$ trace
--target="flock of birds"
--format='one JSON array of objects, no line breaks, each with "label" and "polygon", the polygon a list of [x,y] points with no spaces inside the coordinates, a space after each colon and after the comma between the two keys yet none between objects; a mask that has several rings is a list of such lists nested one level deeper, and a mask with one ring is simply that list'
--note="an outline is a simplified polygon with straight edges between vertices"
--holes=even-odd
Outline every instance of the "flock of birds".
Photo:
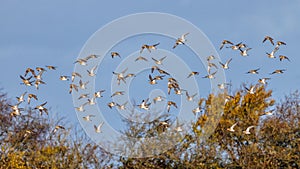
[{"label": "flock of birds", "polygon": [[[188,102],[199,101],[195,99],[198,93],[191,94],[186,90],[182,89],[177,79],[173,78],[168,72],[160,68],[167,56],[160,58],[151,58],[154,63],[148,76],[150,86],[158,83],[158,81],[163,80],[168,76],[167,91],[169,96],[173,90],[176,95],[185,94]],[[83,81],[81,77],[92,77],[96,76],[96,72],[98,65],[95,65],[86,70],[86,74],[74,72],[69,76],[63,75],[58,78],[62,81],[72,81],[69,85],[69,91],[70,95],[74,91],[78,92],[79,90],[84,91],[89,83],[89,81]],[[46,67],[26,68],[24,76],[20,75],[22,82],[25,86],[34,86],[38,90],[40,85],[46,84],[42,79],[44,72],[58,69],[54,66],[44,66]],[[201,78],[214,79],[219,66],[224,70],[229,69],[229,65],[233,59],[231,58],[224,63],[220,62],[218,63],[214,62],[215,56],[211,55],[207,57],[207,72],[209,73]],[[96,98],[102,98],[105,90],[100,90],[93,93],[84,93],[79,96],[77,100],[85,100],[81,105],[74,108],[79,112],[85,112],[85,106],[89,105],[92,106],[96,104]],[[11,116],[15,117],[21,115],[21,111],[25,109],[18,106],[25,101],[27,94],[27,104],[30,105],[32,99],[38,100],[38,98],[35,94],[24,92],[21,96],[17,97],[17,104],[13,105],[10,105],[11,109]],[[248,52],[252,49],[242,42],[235,44],[228,40],[223,40],[220,47],[220,51],[225,47],[235,51],[239,51],[241,56],[248,57]],[[264,43],[268,41],[275,47],[270,53],[266,52],[267,57],[272,58],[276,58],[275,54],[277,53],[282,45],[286,45],[286,43],[281,41],[277,41],[275,46],[274,39],[267,35],[262,42]],[[150,105],[166,100],[168,98],[162,96],[158,96],[153,99],[153,103],[147,98],[141,101],[141,103],[135,106],[143,110],[150,111]],[[134,78],[135,74],[131,73],[127,73],[128,67],[121,72],[113,72],[113,76],[116,76],[118,86],[122,82],[126,84],[126,78]],[[77,59],[73,64],[78,64],[81,66],[93,65],[89,61],[100,57],[94,54],[86,57]],[[113,101],[106,104],[111,110],[114,106],[120,110],[126,110],[128,101],[122,104]],[[151,53],[152,51],[156,50],[160,43],[155,43],[157,44],[149,45],[145,44],[141,46],[140,53],[141,55],[146,50]],[[187,36],[190,33],[185,33],[175,41],[173,48],[174,49],[180,45],[185,45]],[[48,103],[46,102],[34,106],[34,109],[39,111],[41,115],[44,113],[48,114],[48,109],[44,106]],[[167,102],[167,113],[173,108],[171,107],[178,108],[176,102],[169,100]],[[94,129],[96,133],[102,133],[101,129],[104,124],[104,121],[99,124],[94,124]],[[109,98],[117,97],[125,94],[125,91],[115,91]],[[95,116],[94,114],[88,114],[82,118],[90,123]],[[191,110],[195,114],[200,112],[203,110],[201,101],[197,108]],[[169,120],[160,121],[159,125],[168,128],[170,125]],[[191,71],[187,76],[187,78],[200,75],[200,72],[196,71]],[[285,69],[277,69],[270,73],[270,75],[284,73]],[[248,93],[253,94],[255,91],[256,86],[250,86],[249,88],[245,87]],[[229,83],[218,84],[219,89],[225,89],[232,84]],[[265,85],[270,78],[258,78],[258,82]],[[249,70],[246,74],[258,74],[260,69],[258,67],[257,69]],[[149,61],[148,59],[140,55],[135,60],[135,62],[140,61]],[[112,58],[118,57],[121,58],[121,55],[117,52],[114,51],[110,53]],[[289,57],[282,55],[278,55],[280,61],[286,60],[290,61]],[[250,126],[242,133],[246,134],[250,134],[250,130],[256,126]],[[235,123],[230,128],[226,129],[231,132],[235,132],[234,127],[239,123]],[[66,129],[62,126],[58,125],[52,130],[55,132],[60,129]],[[174,129],[177,131],[182,131],[182,127],[178,126]],[[234,97],[229,95],[228,95],[226,102]],[[154,71],[158,73],[158,75],[153,75]],[[267,114],[272,114],[268,112]]]}]

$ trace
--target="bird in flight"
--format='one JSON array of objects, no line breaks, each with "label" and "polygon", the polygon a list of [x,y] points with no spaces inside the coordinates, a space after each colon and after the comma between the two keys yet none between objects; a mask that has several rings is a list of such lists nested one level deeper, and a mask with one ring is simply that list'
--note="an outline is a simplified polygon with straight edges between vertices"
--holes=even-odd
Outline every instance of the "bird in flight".
[{"label": "bird in flight", "polygon": [[126,85],[125,77],[125,73],[128,69],[129,68],[125,68],[122,72],[118,73],[117,72],[113,72],[114,75],[118,75],[117,76],[118,85],[120,85],[121,79]]},{"label": "bird in flight", "polygon": [[222,62],[219,62],[223,69],[229,69],[229,64],[232,60],[232,58],[230,58],[230,59],[226,61],[227,62],[223,64]]},{"label": "bird in flight", "polygon": [[87,60],[85,59],[79,58],[81,59],[77,59],[74,63],[74,64],[78,63],[79,65],[86,66],[87,64]]},{"label": "bird in flight", "polygon": [[33,77],[31,76],[27,78],[24,77],[20,75],[21,80],[22,78],[23,83],[20,84],[23,84],[27,86],[32,86],[32,83],[35,81],[31,81],[29,80]]},{"label": "bird in flight", "polygon": [[203,78],[214,79],[215,77],[216,72],[217,73],[217,71],[213,73],[207,75],[201,78]]},{"label": "bird in flight", "polygon": [[190,72],[192,73],[188,73],[190,74],[186,77],[189,78],[192,76],[199,75],[199,72],[195,71]]},{"label": "bird in flight", "polygon": [[28,104],[30,104],[32,98],[36,100],[38,100],[37,96],[34,94],[28,94],[27,103]]},{"label": "bird in flight", "polygon": [[103,97],[102,94],[102,93],[106,91],[104,90],[100,90],[94,93],[94,97],[97,98]]},{"label": "bird in flight", "polygon": [[25,101],[25,96],[27,93],[28,92],[24,92],[20,97],[16,97],[19,104],[20,103]]},{"label": "bird in flight", "polygon": [[235,132],[234,127],[239,123],[238,122],[234,123],[230,128],[227,128],[227,131],[234,132]]},{"label": "bird in flight", "polygon": [[186,33],[182,35],[181,36],[181,37],[177,39],[173,47],[173,50],[175,48],[179,45],[184,45],[187,40],[186,41],[186,36],[190,33]]},{"label": "bird in flight", "polygon": [[247,52],[253,48],[248,48],[244,50],[243,51],[240,47],[239,49],[240,51],[240,55],[243,56],[248,56],[248,53]]},{"label": "bird in flight", "polygon": [[276,47],[278,47],[282,45],[286,45],[286,43],[282,41],[277,41],[276,43]]},{"label": "bird in flight", "polygon": [[266,40],[267,42],[267,40],[271,42],[272,45],[274,45],[274,43],[273,38],[269,36],[265,36],[262,42],[265,43]]},{"label": "bird in flight", "polygon": [[266,52],[266,53],[269,58],[276,58],[275,55],[275,54],[279,49],[279,47],[275,47],[271,53]]},{"label": "bird in flight", "polygon": [[42,116],[43,111],[44,112],[48,115],[48,111],[47,108],[43,107],[48,103],[46,102],[42,103],[42,104],[35,107],[34,109],[40,110],[39,111]]},{"label": "bird in flight", "polygon": [[176,103],[172,101],[168,101],[167,106],[167,110],[169,113],[171,106],[175,106],[173,107],[177,108],[177,104]]},{"label": "bird in flight", "polygon": [[69,91],[70,95],[72,93],[73,89],[76,89],[74,90],[78,92],[78,86],[74,84],[70,84]]},{"label": "bird in flight", "polygon": [[223,40],[219,49],[221,50],[224,46],[225,45],[227,44],[234,45],[231,41],[227,40]]},{"label": "bird in flight", "polygon": [[121,58],[120,54],[117,52],[111,52],[111,56],[112,58],[117,57],[117,56]]},{"label": "bird in flight", "polygon": [[152,61],[153,59],[154,61],[157,65],[162,65],[163,64],[163,60],[168,56],[165,56],[159,59],[158,60],[152,57]]},{"label": "bird in flight", "polygon": [[256,126],[250,126],[244,131],[242,132],[245,134],[249,134],[247,135],[251,134],[250,131],[250,129],[254,128]]},{"label": "bird in flight", "polygon": [[70,76],[68,76],[62,75],[61,77],[60,75],[60,80],[65,81],[69,81]]},{"label": "bird in flight", "polygon": [[76,76],[80,78],[82,77],[79,73],[75,72],[72,72],[71,79],[72,82],[74,82]]},{"label": "bird in flight", "polygon": [[97,64],[96,66],[94,66],[91,70],[87,70],[89,76],[92,77],[96,75],[95,72],[98,66]]},{"label": "bird in flight", "polygon": [[270,80],[272,78],[261,78],[257,81],[260,83],[265,85],[266,83],[267,85],[267,80]]},{"label": "bird in flight", "polygon": [[89,103],[87,102],[85,103],[84,103],[78,107],[75,107],[75,109],[79,112],[84,112],[85,111],[84,107]]},{"label": "bird in flight", "polygon": [[286,60],[290,61],[290,60],[287,56],[283,55],[279,55],[280,62],[281,61]]},{"label": "bird in flight", "polygon": [[157,46],[161,43],[155,43],[157,44],[150,45],[144,44],[141,48],[140,53],[142,53],[144,49],[147,49],[151,54],[151,50],[156,50],[157,49],[156,45]]},{"label": "bird in flight", "polygon": [[56,125],[52,132],[53,133],[55,133],[59,130],[65,130],[65,127],[64,127],[60,125]]},{"label": "bird in flight", "polygon": [[151,103],[147,103],[149,100],[149,98],[145,99],[147,100],[142,100],[142,103],[139,105],[137,105],[138,107],[145,110],[149,110],[149,105],[150,107]]},{"label": "bird in flight", "polygon": [[249,94],[254,94],[255,91],[254,91],[256,87],[255,85],[253,86],[252,86],[249,88],[245,87],[247,86],[244,87]]},{"label": "bird in flight", "polygon": [[47,70],[56,70],[58,68],[56,66],[47,65],[45,66],[49,69]]},{"label": "bird in flight", "polygon": [[271,73],[270,74],[270,75],[277,74],[281,74],[285,72],[287,70],[285,69],[278,69],[276,70]]},{"label": "bird in flight", "polygon": [[117,91],[110,96],[113,97],[119,95],[124,95],[125,91]]},{"label": "bird in flight", "polygon": [[206,58],[209,63],[210,61],[215,59],[215,56],[213,55],[208,55],[210,56],[206,56],[208,57]]},{"label": "bird in flight", "polygon": [[111,102],[107,104],[110,109],[112,109],[112,107],[116,106],[116,103],[115,102]]},{"label": "bird in flight", "polygon": [[147,60],[146,58],[142,56],[138,56],[135,60],[135,62],[140,60],[144,60],[144,61],[148,62],[148,58]]},{"label": "bird in flight", "polygon": [[125,110],[126,108],[126,106],[128,102],[127,100],[125,103],[121,104],[116,103],[117,108],[120,110]]},{"label": "bird in flight", "polygon": [[253,69],[248,71],[248,72],[245,73],[247,74],[259,74],[259,72],[257,72],[261,69],[259,68],[255,69]]},{"label": "bird in flight", "polygon": [[79,88],[83,90],[85,90],[87,87],[86,86],[89,82],[90,81],[84,82],[81,80],[79,82]]},{"label": "bird in flight", "polygon": [[154,103],[164,101],[162,100],[166,99],[166,98],[162,96],[158,96],[154,98],[153,97],[153,101]]},{"label": "bird in flight", "polygon": [[104,123],[105,122],[101,122],[98,126],[96,125],[94,125],[95,132],[97,133],[101,133],[103,131],[101,129]]},{"label": "bird in flight", "polygon": [[95,115],[88,115],[83,117],[84,120],[90,122],[91,120],[92,122],[91,117],[95,117]]},{"label": "bird in flight", "polygon": [[193,101],[194,97],[198,94],[196,93],[192,95],[189,95],[188,91],[186,91],[186,95],[187,101]]}]

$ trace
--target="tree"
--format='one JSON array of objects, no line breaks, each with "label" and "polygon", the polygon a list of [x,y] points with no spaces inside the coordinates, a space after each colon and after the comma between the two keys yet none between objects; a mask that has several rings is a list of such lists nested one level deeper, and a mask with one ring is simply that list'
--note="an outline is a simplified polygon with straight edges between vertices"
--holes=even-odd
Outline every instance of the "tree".
[{"label": "tree", "polygon": [[[300,122],[300,102],[299,93],[297,92],[286,98],[283,102],[277,103],[276,108],[272,109],[275,105],[275,100],[271,98],[272,94],[272,90],[266,90],[265,86],[257,84],[256,89],[254,93],[241,89],[236,92],[231,96],[226,93],[217,95],[211,94],[205,99],[200,99],[199,105],[204,104],[204,113],[192,125],[193,133],[185,135],[184,139],[171,149],[156,156],[144,158],[120,158],[122,163],[121,168],[299,168],[300,164],[300,158],[299,153],[300,130],[299,126]],[[223,109],[222,116],[212,135],[205,142],[201,142],[201,137],[203,133],[203,126],[208,123],[212,123],[214,119],[209,118],[211,114],[218,109],[216,105],[223,105]],[[127,134],[130,135],[138,135],[145,132],[145,127],[137,126],[136,124],[132,124]],[[226,130],[236,123],[235,132]],[[249,126],[253,126],[250,130],[251,135],[244,132]],[[271,116],[270,111],[274,113]],[[224,97],[226,98],[224,103]]]},{"label": "tree", "polygon": [[101,168],[104,166],[110,166],[110,160],[108,155],[97,145],[88,143],[88,139],[83,137],[83,133],[76,136],[70,134],[70,127],[69,129],[62,126],[63,122],[61,118],[54,123],[50,123],[47,117],[30,108],[24,110],[21,115],[15,116],[11,116],[10,102],[5,94],[1,92],[0,95],[0,168],[10,168],[14,169],[19,168]]}]

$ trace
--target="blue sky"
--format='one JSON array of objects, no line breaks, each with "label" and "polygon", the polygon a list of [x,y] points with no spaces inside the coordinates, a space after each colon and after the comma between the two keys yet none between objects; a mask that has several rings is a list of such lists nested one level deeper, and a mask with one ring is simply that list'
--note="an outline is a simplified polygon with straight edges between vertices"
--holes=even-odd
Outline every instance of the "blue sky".
[{"label": "blue sky", "polygon": [[[0,2],[0,69],[1,75],[0,86],[13,98],[22,94],[26,88],[20,85],[19,75],[28,67],[44,66],[48,64],[58,66],[58,70],[54,72],[47,72],[45,79],[47,86],[41,86],[41,90],[36,93],[41,96],[39,103],[47,100],[53,111],[69,117],[67,119],[76,125],[77,121],[73,107],[72,98],[68,93],[68,83],[57,80],[60,75],[68,75],[73,71],[74,61],[77,57],[82,47],[90,36],[101,27],[113,20],[126,15],[141,12],[163,12],[179,16],[189,21],[201,29],[208,37],[216,48],[219,48],[220,43],[224,38],[236,42],[242,41],[252,47],[249,58],[244,58],[229,50],[218,51],[222,60],[234,58],[230,70],[226,71],[227,80],[231,80],[235,87],[239,87],[242,81],[252,83],[258,78],[265,76],[274,69],[281,68],[288,69],[283,75],[273,75],[269,86],[274,92],[274,97],[279,98],[299,88],[300,80],[300,72],[298,66],[300,59],[298,55],[298,42],[300,35],[300,10],[300,1],[291,1],[284,3],[279,1],[250,3],[236,0],[232,1],[203,1],[181,0],[175,1],[168,0],[160,1],[156,0],[148,1],[98,1],[94,0],[84,1],[71,0],[59,1],[55,0],[49,1],[26,1],[26,3],[14,0]],[[280,62],[276,59],[270,61],[264,53],[271,50],[270,45],[261,43],[265,35],[271,36],[276,40],[282,40],[288,44],[280,49],[280,53],[289,57],[291,62]],[[245,75],[244,72],[258,67],[262,69],[261,75]]]}]

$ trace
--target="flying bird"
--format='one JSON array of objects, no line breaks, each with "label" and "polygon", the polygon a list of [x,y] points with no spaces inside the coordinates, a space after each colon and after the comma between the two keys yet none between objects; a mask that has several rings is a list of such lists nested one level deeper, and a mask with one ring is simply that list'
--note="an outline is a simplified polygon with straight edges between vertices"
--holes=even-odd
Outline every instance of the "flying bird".
[{"label": "flying bird", "polygon": [[83,98],[87,98],[89,95],[89,93],[85,93],[81,94],[78,98],[78,100],[82,99]]},{"label": "flying bird", "polygon": [[171,106],[175,106],[173,107],[177,108],[177,104],[176,103],[172,101],[168,101],[167,106],[167,110],[169,113]]},{"label": "flying bird", "polygon": [[125,91],[117,91],[110,96],[113,97],[119,95],[124,95]]},{"label": "flying bird", "polygon": [[282,41],[277,41],[276,43],[276,47],[278,47],[282,45],[286,45],[286,43]]},{"label": "flying bird", "polygon": [[111,102],[107,104],[110,109],[112,109],[112,107],[116,106],[116,103],[115,102]]},{"label": "flying bird", "polygon": [[213,55],[208,55],[210,56],[206,56],[208,57],[206,58],[209,63],[210,61],[215,59],[215,56]]},{"label": "flying bird", "polygon": [[227,128],[227,131],[234,132],[235,132],[234,127],[239,123],[238,122],[234,123],[230,128]]},{"label": "flying bird", "polygon": [[261,69],[259,68],[255,69],[253,69],[248,71],[248,72],[245,73],[247,74],[259,74],[259,72],[257,72]]},{"label": "flying bird", "polygon": [[95,72],[98,66],[97,65],[95,66],[90,70],[87,70],[89,76],[92,77],[96,75]]},{"label": "flying bird", "polygon": [[98,133],[102,133],[102,130],[101,129],[104,123],[105,122],[101,122],[98,126],[96,125],[94,125],[95,132]]},{"label": "flying bird", "polygon": [[135,62],[140,60],[144,60],[144,61],[148,62],[148,58],[147,60],[146,58],[142,56],[138,56],[135,60]]},{"label": "flying bird", "polygon": [[100,55],[90,54],[92,55],[88,55],[88,56],[84,58],[85,60],[94,59],[98,58],[99,56]]},{"label": "flying bird", "polygon": [[32,83],[35,81],[31,81],[29,80],[33,77],[31,76],[27,78],[24,77],[20,75],[21,80],[22,78],[23,83],[20,84],[23,84],[27,86],[32,86]]},{"label": "flying bird", "polygon": [[232,58],[230,58],[230,59],[226,61],[227,62],[223,64],[222,62],[219,62],[223,69],[229,69],[229,64],[232,60]]},{"label": "flying bird", "polygon": [[244,131],[242,132],[245,134],[249,134],[247,135],[251,134],[250,131],[250,129],[254,128],[256,126],[250,126]]},{"label": "flying bird", "polygon": [[271,53],[266,52],[266,53],[269,58],[276,58],[275,55],[275,54],[279,49],[279,47],[275,47]]},{"label": "flying bird", "polygon": [[47,65],[45,66],[49,69],[47,70],[56,70],[58,68],[56,66]]},{"label": "flying bird", "polygon": [[78,86],[74,84],[70,84],[69,91],[70,95],[72,93],[73,89],[78,92]]},{"label": "flying bird", "polygon": [[72,82],[74,82],[76,76],[80,78],[82,77],[81,74],[80,74],[76,72],[72,72],[71,79]]},{"label": "flying bird", "polygon": [[95,117],[95,115],[88,115],[83,117],[84,120],[90,122],[91,120],[92,122],[91,117]]},{"label": "flying bird", "polygon": [[256,87],[255,85],[253,86],[249,87],[251,88],[244,87],[249,94],[254,94],[255,91],[254,91]]},{"label": "flying bird", "polygon": [[77,63],[83,66],[86,66],[87,64],[87,60],[85,59],[81,59],[83,58],[77,60],[73,63],[76,64]]},{"label": "flying bird", "polygon": [[122,72],[118,73],[117,72],[113,72],[114,75],[118,75],[117,76],[118,85],[120,85],[121,79],[126,85],[125,77],[125,73],[128,69],[129,68],[125,68]]},{"label": "flying bird", "polygon": [[265,85],[266,83],[267,85],[267,80],[270,80],[272,78],[261,78],[257,81],[260,83]]},{"label": "flying bird", "polygon": [[62,75],[62,77],[61,75],[59,79],[63,81],[69,81],[70,76],[68,76]]},{"label": "flying bird", "polygon": [[60,125],[56,125],[52,132],[55,133],[59,130],[65,130],[65,127],[64,127]]},{"label": "flying bird", "polygon": [[217,71],[213,73],[207,75],[201,78],[203,78],[214,79],[215,77],[216,72],[217,73]]},{"label": "flying bird", "polygon": [[158,60],[152,57],[152,61],[153,59],[154,61],[157,65],[162,65],[163,63],[162,64],[163,60],[168,56],[165,56],[159,59]]},{"label": "flying bird", "polygon": [[186,36],[190,33],[186,33],[182,35],[181,36],[181,37],[177,39],[173,47],[173,50],[175,48],[179,45],[184,45],[187,40],[186,41]]},{"label": "flying bird", "polygon": [[150,107],[151,103],[147,103],[149,100],[149,98],[145,99],[147,100],[142,100],[142,103],[139,105],[137,105],[138,107],[145,110],[149,110],[149,105]]},{"label": "flying bird", "polygon": [[240,47],[239,49],[240,51],[240,55],[243,56],[248,56],[248,53],[247,52],[253,48],[248,48],[244,50],[243,51]]},{"label": "flying bird", "polygon": [[36,89],[38,90],[39,89],[39,85],[42,84],[46,84],[44,81],[40,80],[36,80],[34,86],[35,84]]},{"label": "flying bird", "polygon": [[128,102],[127,100],[126,102],[122,104],[118,104],[118,102],[116,105],[119,110],[125,110],[126,108],[126,106]]},{"label": "flying bird", "polygon": [[83,90],[85,90],[87,87],[86,86],[89,82],[90,81],[84,82],[81,80],[79,82],[79,88]]},{"label": "flying bird", "polygon": [[290,60],[287,56],[281,55],[279,55],[280,62],[281,61],[282,61],[286,59],[286,60],[290,61]]},{"label": "flying bird", "polygon": [[198,94],[196,93],[192,95],[189,95],[188,91],[186,91],[187,102],[188,101],[193,101],[194,97]]},{"label": "flying bird", "polygon": [[154,103],[164,101],[162,100],[166,99],[166,98],[162,96],[158,96],[154,98],[153,97],[153,101]]},{"label": "flying bird", "polygon": [[268,40],[269,41],[270,41],[273,46],[274,44],[273,38],[269,36],[265,36],[262,42],[264,43],[264,42]]},{"label": "flying bird", "polygon": [[44,111],[48,116],[48,112],[47,108],[43,107],[48,103],[46,102],[43,103],[39,105],[34,108],[35,109],[39,110],[40,114],[41,114],[41,116]]},{"label": "flying bird", "polygon": [[190,72],[192,73],[188,73],[190,74],[186,77],[189,78],[192,76],[199,75],[199,72],[195,71]]},{"label": "flying bird", "polygon": [[27,68],[24,75],[26,77],[29,72],[31,72],[31,73],[34,77],[36,75],[34,70],[31,68]]},{"label": "flying bird", "polygon": [[75,107],[75,109],[79,112],[85,112],[85,111],[84,107],[89,103],[85,102],[87,103],[84,103],[78,107]]},{"label": "flying bird", "polygon": [[141,48],[140,53],[142,53],[144,49],[147,49],[151,54],[151,50],[156,50],[157,49],[156,45],[157,46],[161,43],[155,43],[157,44],[150,45],[144,44]]},{"label": "flying bird", "polygon": [[94,97],[97,98],[103,97],[102,94],[102,93],[106,91],[104,90],[100,90],[94,93]]},{"label": "flying bird", "polygon": [[111,52],[111,57],[113,58],[117,56],[121,58],[120,54],[117,52]]},{"label": "flying bird", "polygon": [[28,104],[30,104],[32,98],[36,100],[38,100],[37,96],[34,94],[28,94],[27,103]]},{"label": "flying bird", "polygon": [[223,40],[219,49],[221,50],[224,46],[226,44],[234,45],[231,41],[227,40]]},{"label": "flying bird", "polygon": [[36,70],[39,72],[43,72],[47,70],[41,67],[36,67]]},{"label": "flying bird", "polygon": [[20,103],[25,101],[25,96],[27,93],[28,92],[24,92],[20,97],[16,97],[19,104]]},{"label": "flying bird", "polygon": [[270,75],[277,74],[281,74],[285,72],[287,70],[285,69],[278,69],[276,70],[271,73],[270,74]]}]

